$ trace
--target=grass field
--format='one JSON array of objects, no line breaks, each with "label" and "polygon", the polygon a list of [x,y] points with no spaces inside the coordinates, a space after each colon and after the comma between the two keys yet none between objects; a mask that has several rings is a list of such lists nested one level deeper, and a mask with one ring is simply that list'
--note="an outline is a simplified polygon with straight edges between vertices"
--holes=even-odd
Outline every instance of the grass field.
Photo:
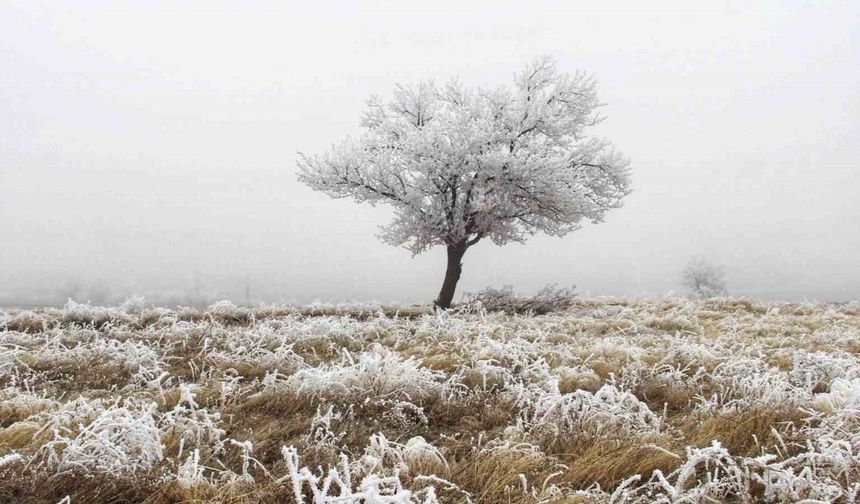
[{"label": "grass field", "polygon": [[205,502],[246,503],[413,502],[534,503],[855,502],[860,500],[860,305],[766,304],[744,299],[684,300],[577,299],[566,312],[537,316],[478,313],[433,315],[425,307],[393,308],[358,305],[242,308],[223,301],[204,310],[152,308],[135,299],[109,309],[69,302],[63,309],[0,312],[0,502]]}]

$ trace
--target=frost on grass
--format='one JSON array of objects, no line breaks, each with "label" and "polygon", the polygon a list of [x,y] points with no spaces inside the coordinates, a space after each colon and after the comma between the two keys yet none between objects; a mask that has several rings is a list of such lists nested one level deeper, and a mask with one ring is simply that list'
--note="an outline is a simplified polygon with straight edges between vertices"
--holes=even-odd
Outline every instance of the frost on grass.
[{"label": "frost on grass", "polygon": [[219,427],[220,412],[210,412],[205,408],[201,408],[195,400],[191,385],[186,384],[179,385],[180,397],[175,407],[160,416],[159,425],[163,431],[177,437],[180,444],[179,453],[182,453],[184,447],[191,446],[198,448],[209,446],[217,446],[221,441],[226,431]]},{"label": "frost on grass", "polygon": [[576,436],[595,438],[619,438],[639,434],[658,434],[661,428],[661,418],[650,410],[647,405],[638,399],[632,393],[619,390],[615,386],[606,384],[594,393],[583,390],[565,394],[539,394],[535,397],[521,397],[520,400],[531,404],[523,404],[522,415],[527,431],[532,434],[549,439]]},{"label": "frost on grass", "polygon": [[163,459],[163,448],[154,416],[156,404],[139,404],[130,400],[105,407],[102,402],[77,401],[72,408],[64,408],[45,425],[53,434],[52,439],[41,447],[37,455],[42,465],[59,472],[70,471],[81,471],[88,473],[119,475],[134,475],[146,472]]},{"label": "frost on grass", "polygon": [[287,379],[286,383],[298,393],[339,401],[374,399],[378,398],[420,402],[443,397],[446,391],[443,374],[421,366],[415,358],[403,358],[397,353],[377,345],[355,357],[347,352],[343,353],[341,362],[303,369]]},{"label": "frost on grass", "polygon": [[456,313],[369,304],[241,307],[222,301],[205,309],[152,307],[135,298],[113,308],[70,301],[64,308],[0,313],[0,495],[18,495],[35,502],[89,502],[95,494],[132,502],[197,501],[245,502],[249,499],[310,503],[479,502],[708,503],[858,502],[860,494],[860,314],[857,305],[773,304],[733,298],[642,300],[573,298],[565,301],[565,310],[537,316],[475,310]]},{"label": "frost on grass", "polygon": [[[403,445],[389,441],[383,434],[372,435],[362,457],[351,463],[347,455],[341,453],[338,463],[326,469],[315,472],[301,464],[298,450],[292,446],[283,448],[282,452],[288,473],[279,480],[290,484],[296,502],[319,504],[346,502],[350,503],[437,504],[436,486],[430,484],[416,491],[405,488],[401,476],[422,467],[445,464],[444,459],[439,451],[420,437],[411,438]],[[436,476],[424,477],[434,483],[457,488],[454,484]]]}]

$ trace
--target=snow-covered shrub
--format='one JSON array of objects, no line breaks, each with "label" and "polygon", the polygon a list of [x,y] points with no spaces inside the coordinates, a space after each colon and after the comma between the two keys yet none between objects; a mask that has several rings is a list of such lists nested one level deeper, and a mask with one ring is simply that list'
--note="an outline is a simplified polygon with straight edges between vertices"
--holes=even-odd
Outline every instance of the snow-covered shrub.
[{"label": "snow-covered shrub", "polygon": [[501,365],[492,359],[479,359],[467,366],[462,366],[458,371],[461,380],[466,386],[484,390],[496,391],[505,389],[510,384],[514,383],[514,376],[510,369]]},{"label": "snow-covered shrub", "polygon": [[207,307],[206,312],[210,315],[222,322],[245,322],[252,318],[252,311],[245,307],[238,307],[228,300],[222,300],[214,303]]},{"label": "snow-covered shrub", "polygon": [[[716,441],[706,448],[696,448],[688,447],[686,459],[680,468],[666,476],[658,469],[647,484],[636,490],[637,497],[634,502],[646,502],[656,504],[712,502],[724,502],[731,497],[737,498],[742,502],[750,502],[751,498],[748,487],[748,479],[738,461]],[[621,495],[627,494],[622,490]]]},{"label": "snow-covered shrub", "polygon": [[268,324],[264,323],[254,330],[234,330],[214,331],[207,341],[207,358],[222,367],[240,364],[249,367],[261,367],[268,371],[275,371],[285,374],[290,374],[305,366],[304,359],[293,351],[293,344],[285,335],[276,333]]},{"label": "snow-covered shrub", "polygon": [[829,392],[816,394],[813,401],[814,406],[818,409],[832,414],[847,408],[860,409],[860,379],[856,378],[851,380],[841,378],[837,378],[830,383]]},{"label": "snow-covered shrub", "polygon": [[329,400],[344,400],[360,398],[381,398],[420,402],[443,397],[447,389],[443,381],[444,374],[421,366],[419,361],[413,358],[404,359],[398,354],[376,344],[369,352],[361,353],[355,361],[349,353],[344,353],[342,362],[335,364],[325,364],[300,370],[286,380],[287,385],[300,393],[309,394]]},{"label": "snow-covered shrub", "polygon": [[88,399],[79,395],[79,397],[62,405],[57,408],[50,408],[33,416],[31,420],[39,424],[42,431],[52,432],[56,430],[68,431],[72,431],[76,429],[81,425],[85,425],[92,421],[110,406],[105,404],[105,401],[101,399]]},{"label": "snow-covered shrub", "polygon": [[78,303],[71,299],[69,299],[63,308],[63,314],[62,319],[64,323],[76,325],[99,327],[109,323],[118,322],[127,322],[132,321],[130,317],[121,310],[97,306],[93,306],[88,302],[84,304]]},{"label": "snow-covered shrub", "polygon": [[808,404],[812,397],[806,389],[793,385],[787,373],[770,367],[759,358],[735,358],[723,362],[717,365],[710,377],[713,384],[717,386],[717,391],[712,395],[700,398],[698,409],[711,412],[720,411],[727,413],[747,411],[759,407],[764,407],[784,411]]},{"label": "snow-covered shrub", "polygon": [[542,315],[547,313],[564,311],[568,309],[576,296],[574,287],[566,288],[555,285],[547,285],[533,296],[525,296],[517,294],[510,285],[501,289],[487,288],[479,292],[467,294],[462,305],[458,307],[461,311],[472,312],[478,312],[482,310],[489,312],[501,312],[509,314],[529,314]]},{"label": "snow-covered shrub", "polygon": [[[55,471],[82,471],[86,473],[132,476],[147,471],[164,458],[160,431],[155,422],[156,405],[127,400],[104,407],[101,403],[80,403],[84,411],[72,410],[73,414],[84,413],[81,417],[60,417],[52,424],[53,439],[40,448],[38,455],[41,459],[41,463]],[[89,421],[84,420],[93,413],[93,418]],[[82,420],[75,427],[74,420]]]},{"label": "snow-covered shrub", "polygon": [[582,389],[566,394],[523,391],[518,399],[520,403],[524,431],[528,436],[543,440],[569,440],[574,437],[590,439],[599,438],[610,438],[614,439],[639,435],[651,435],[661,433],[662,419],[631,393],[623,391],[607,383],[594,393]]},{"label": "snow-covered shrub", "polygon": [[0,377],[12,376],[14,371],[18,366],[20,362],[20,358],[27,353],[27,349],[10,342],[8,343],[4,342],[4,344],[0,345]]},{"label": "snow-covered shrub", "polygon": [[792,368],[788,375],[793,384],[805,388],[811,392],[828,385],[832,380],[840,378],[860,378],[860,361],[855,357],[843,352],[838,353],[817,351],[811,352],[798,350],[793,353]]},{"label": "snow-covered shrub", "polygon": [[62,341],[62,331],[57,338],[52,338],[28,356],[20,359],[36,369],[77,371],[88,374],[93,372],[93,368],[109,369],[106,373],[108,379],[126,377],[132,384],[143,385],[160,376],[164,371],[162,362],[156,351],[144,342],[128,340],[121,341],[104,337],[98,333],[93,334],[92,338],[67,344]]},{"label": "snow-covered shrub", "polygon": [[128,315],[140,315],[146,307],[144,296],[134,295],[124,300],[119,306],[120,311]]},{"label": "snow-covered shrub", "polygon": [[842,443],[832,444],[823,440],[809,442],[803,451],[793,456],[780,460],[776,455],[766,455],[750,459],[744,459],[743,464],[748,468],[750,480],[764,489],[763,497],[766,502],[855,502],[860,493],[860,481],[858,483],[857,452],[849,449]]},{"label": "snow-covered shrub", "polygon": [[549,391],[557,390],[558,382],[556,376],[552,373],[544,356],[542,345],[522,339],[506,340],[498,340],[481,335],[477,338],[472,348],[469,349],[466,359],[473,360],[473,369],[482,374],[482,383],[492,376],[496,379],[491,383],[508,386],[516,383],[527,384]]}]

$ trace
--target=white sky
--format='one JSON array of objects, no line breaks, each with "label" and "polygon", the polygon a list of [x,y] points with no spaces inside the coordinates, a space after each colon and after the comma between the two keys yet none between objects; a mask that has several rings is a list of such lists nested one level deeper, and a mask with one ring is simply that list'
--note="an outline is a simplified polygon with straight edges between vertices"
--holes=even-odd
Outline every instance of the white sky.
[{"label": "white sky", "polygon": [[532,57],[551,53],[562,71],[582,69],[595,74],[608,119],[599,128],[632,162],[634,193],[606,221],[563,238],[535,237],[525,245],[479,244],[466,255],[460,291],[507,284],[529,293],[548,283],[577,284],[581,293],[661,296],[679,287],[680,271],[693,253],[724,264],[732,293],[770,299],[860,299],[860,173],[860,2],[493,2],[239,3],[240,8],[216,2],[52,3],[25,1],[0,4],[0,299],[55,295],[58,285],[75,278],[83,284],[105,281],[115,295],[190,290],[196,275],[206,289],[239,299],[247,275],[255,296],[269,300],[358,299],[429,301],[437,293],[444,272],[444,252],[438,248],[418,257],[376,241],[377,226],[387,221],[388,211],[316,194],[295,180],[296,151],[315,153],[357,132],[363,102],[370,94],[388,95],[396,82],[458,77],[469,85],[504,85]]}]

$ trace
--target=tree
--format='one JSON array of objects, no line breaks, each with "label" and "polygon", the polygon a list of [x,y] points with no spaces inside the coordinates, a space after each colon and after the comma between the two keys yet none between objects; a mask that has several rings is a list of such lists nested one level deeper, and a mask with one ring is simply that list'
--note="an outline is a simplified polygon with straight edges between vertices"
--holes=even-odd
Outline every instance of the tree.
[{"label": "tree", "polygon": [[393,222],[382,228],[381,239],[389,244],[404,246],[415,255],[439,244],[447,249],[447,270],[435,305],[449,308],[462,270],[462,259],[467,250],[485,238],[499,245],[512,241],[521,242],[538,231],[560,237],[579,228],[582,220],[601,222],[607,210],[619,207],[621,199],[630,192],[628,163],[607,141],[590,135],[589,128],[601,121],[594,79],[581,72],[570,75],[558,73],[551,58],[542,58],[530,64],[514,78],[514,88],[467,89],[455,80],[440,87],[429,81],[410,86],[396,85],[392,101],[384,102],[376,96],[369,100],[361,124],[365,132],[357,139],[349,138],[322,155],[308,156],[300,153],[298,180],[335,198],[353,197],[357,202],[388,203],[394,210]]},{"label": "tree", "polygon": [[722,267],[715,265],[700,257],[693,256],[684,270],[682,276],[683,284],[693,291],[694,295],[699,298],[707,298],[727,295],[727,291],[724,279],[724,271]]}]

